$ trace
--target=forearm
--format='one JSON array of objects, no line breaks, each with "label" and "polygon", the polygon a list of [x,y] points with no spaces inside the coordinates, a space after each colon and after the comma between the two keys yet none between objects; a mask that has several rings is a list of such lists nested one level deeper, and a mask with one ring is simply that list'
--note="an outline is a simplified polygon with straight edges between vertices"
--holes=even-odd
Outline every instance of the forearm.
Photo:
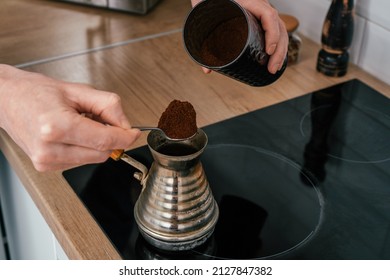
[{"label": "forearm", "polygon": [[6,130],[9,129],[9,125],[13,123],[9,120],[15,113],[13,110],[19,105],[26,105],[21,103],[27,102],[26,95],[32,91],[34,87],[34,80],[39,80],[43,75],[22,70],[12,66],[4,64],[0,64],[0,127]]},{"label": "forearm", "polygon": [[4,128],[4,118],[6,118],[5,114],[6,108],[5,108],[7,101],[6,102],[7,94],[6,85],[8,80],[12,77],[13,67],[4,64],[0,64],[0,128]]}]

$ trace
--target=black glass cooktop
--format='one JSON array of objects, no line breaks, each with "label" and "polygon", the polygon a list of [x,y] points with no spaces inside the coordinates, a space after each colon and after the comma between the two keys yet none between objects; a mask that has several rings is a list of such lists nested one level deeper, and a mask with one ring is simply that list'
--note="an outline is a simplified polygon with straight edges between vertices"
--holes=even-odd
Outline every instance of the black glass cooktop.
[{"label": "black glass cooktop", "polygon": [[[142,188],[133,176],[135,169],[122,161],[116,162],[110,159],[102,164],[82,166],[64,172],[64,176],[97,221],[124,259],[353,259],[390,259],[390,100],[358,80],[352,80],[316,92],[214,124],[203,128],[210,140],[201,160],[213,193],[220,210],[220,216],[213,235],[206,243],[190,251],[177,253],[164,252],[149,245],[140,235],[133,216],[133,207]],[[127,153],[149,167],[153,159],[145,146]]]}]

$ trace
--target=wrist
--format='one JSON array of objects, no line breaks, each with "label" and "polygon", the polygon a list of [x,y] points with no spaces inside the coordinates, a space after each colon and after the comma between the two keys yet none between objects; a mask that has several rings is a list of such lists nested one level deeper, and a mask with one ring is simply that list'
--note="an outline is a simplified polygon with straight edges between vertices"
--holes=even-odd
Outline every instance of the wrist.
[{"label": "wrist", "polygon": [[12,72],[14,68],[11,66],[3,64],[0,64],[0,127],[4,129],[4,123],[6,119],[7,97],[8,99],[10,94],[9,94],[6,88],[7,88],[7,83],[10,79],[12,76]]}]

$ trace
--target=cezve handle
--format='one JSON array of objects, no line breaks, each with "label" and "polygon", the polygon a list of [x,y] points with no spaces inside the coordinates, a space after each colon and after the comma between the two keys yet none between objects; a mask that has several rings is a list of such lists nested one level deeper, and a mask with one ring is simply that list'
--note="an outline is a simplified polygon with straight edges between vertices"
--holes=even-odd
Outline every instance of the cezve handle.
[{"label": "cezve handle", "polygon": [[141,185],[144,186],[144,183],[148,174],[148,168],[144,165],[126,154],[124,150],[116,149],[118,150],[113,150],[110,155],[110,157],[116,161],[121,160],[122,160],[139,170],[141,172],[135,172],[134,175],[135,178],[140,181]]}]

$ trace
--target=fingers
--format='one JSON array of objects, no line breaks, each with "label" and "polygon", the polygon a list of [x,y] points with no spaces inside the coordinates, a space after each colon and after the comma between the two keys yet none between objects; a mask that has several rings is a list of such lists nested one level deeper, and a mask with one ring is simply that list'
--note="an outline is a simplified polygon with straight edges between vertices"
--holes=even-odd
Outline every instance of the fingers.
[{"label": "fingers", "polygon": [[52,121],[51,119],[41,120],[41,137],[43,142],[50,143],[61,143],[83,147],[100,151],[107,151],[115,149],[125,149],[131,146],[139,137],[141,132],[137,129],[124,129],[120,127],[106,125],[72,112],[67,112],[62,115],[62,122]]},{"label": "fingers", "polygon": [[96,119],[103,123],[128,129],[132,127],[131,126],[125,114],[124,114],[120,98],[117,94],[109,92],[97,90],[90,87],[86,85],[77,84],[73,84],[71,88],[67,90],[66,94],[69,99],[73,101],[75,107],[79,113],[83,113],[92,114],[94,117]]},{"label": "fingers", "polygon": [[272,7],[268,4],[263,1],[244,1],[243,4],[244,8],[247,8],[253,15],[259,19],[264,30],[265,31],[266,51],[268,55],[273,55],[277,47],[281,33],[279,23],[279,19],[278,12]]},{"label": "fingers", "polygon": [[[68,83],[64,92],[65,100],[65,104],[59,103],[56,109],[52,109],[38,117],[39,136],[36,139],[33,149],[29,149],[29,155],[36,169],[40,171],[63,169],[72,167],[84,164],[102,162],[108,158],[112,150],[117,149],[126,149],[132,145],[138,138],[141,132],[137,129],[132,129],[122,109],[119,97],[115,94],[107,92],[95,90],[88,86]],[[96,117],[100,121],[95,121]]]},{"label": "fingers", "polygon": [[193,7],[197,4],[203,0],[191,0],[191,3]]},{"label": "fingers", "polygon": [[260,1],[253,1],[237,0],[238,3],[244,8],[253,14],[260,21],[263,28],[265,32],[266,51],[270,58],[268,65],[268,70],[273,74],[280,70],[282,66],[287,53],[288,43],[288,35],[285,26],[282,21],[279,17],[277,10],[272,7],[269,2],[264,0]]},{"label": "fingers", "polygon": [[275,73],[283,67],[283,64],[287,54],[288,48],[288,35],[286,30],[285,32],[285,26],[281,19],[280,21],[279,19],[279,30],[281,30],[279,40],[273,53],[270,57],[268,64],[268,68],[269,72],[274,74]]},{"label": "fingers", "polygon": [[35,168],[39,171],[44,171],[64,169],[85,164],[102,162],[108,159],[113,149],[127,149],[139,137],[141,132],[137,129],[124,129],[117,127],[104,125],[85,117],[80,116],[80,120],[73,122],[73,127],[69,129],[59,126],[61,122],[46,125],[41,127],[41,140],[31,152],[30,156]]},{"label": "fingers", "polygon": [[83,120],[78,123],[75,130],[73,130],[64,138],[64,142],[69,144],[87,147],[88,148],[92,148],[100,151],[104,151],[116,149],[125,149],[129,147],[137,140],[141,133],[139,129],[124,129],[120,127],[104,125],[100,123],[87,118],[83,118]]},{"label": "fingers", "polygon": [[36,170],[42,172],[46,171],[63,170],[82,165],[87,164],[98,163],[106,161],[110,155],[110,151],[106,151],[102,152],[82,147],[69,145],[59,144],[53,144],[49,146],[42,146],[43,149],[39,149],[30,157],[34,166]]},{"label": "fingers", "polygon": [[210,69],[203,67],[202,68],[203,72],[206,74],[208,74],[212,72]]}]

